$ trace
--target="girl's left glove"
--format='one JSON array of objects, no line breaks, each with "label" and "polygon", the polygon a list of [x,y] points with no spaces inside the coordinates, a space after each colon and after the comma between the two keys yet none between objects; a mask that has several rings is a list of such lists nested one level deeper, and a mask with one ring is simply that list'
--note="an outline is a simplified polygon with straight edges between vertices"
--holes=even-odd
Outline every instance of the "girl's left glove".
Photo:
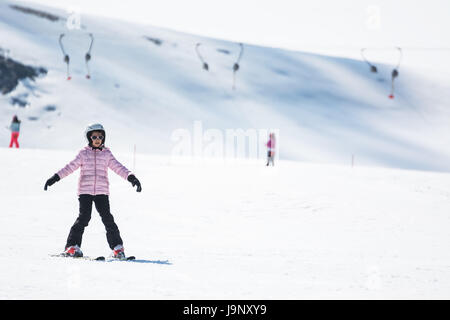
[{"label": "girl's left glove", "polygon": [[133,187],[137,185],[137,190],[135,191],[140,192],[141,192],[142,188],[141,187],[140,181],[132,174],[128,176],[127,180],[131,183]]}]

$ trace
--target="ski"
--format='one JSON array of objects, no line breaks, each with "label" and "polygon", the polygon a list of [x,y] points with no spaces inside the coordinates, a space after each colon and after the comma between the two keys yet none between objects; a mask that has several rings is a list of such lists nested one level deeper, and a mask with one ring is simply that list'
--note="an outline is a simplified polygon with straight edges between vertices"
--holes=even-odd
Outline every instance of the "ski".
[{"label": "ski", "polygon": [[132,261],[136,259],[135,256],[130,256],[120,259],[122,258],[116,258],[112,257],[106,258],[103,256],[93,257],[87,256],[77,257],[73,257],[62,253],[60,254],[50,254],[51,257],[55,257],[70,258],[80,260],[99,261],[113,262],[114,261]]},{"label": "ski", "polygon": [[135,256],[127,256],[129,257],[121,258],[117,258],[111,257],[106,260],[106,261],[110,262],[115,261],[131,261],[136,259]]},{"label": "ski", "polygon": [[78,257],[74,257],[67,255],[63,253],[59,254],[53,254],[49,255],[52,257],[56,257],[69,258],[81,260],[98,261],[104,261],[106,260],[104,256],[92,257],[86,256]]}]

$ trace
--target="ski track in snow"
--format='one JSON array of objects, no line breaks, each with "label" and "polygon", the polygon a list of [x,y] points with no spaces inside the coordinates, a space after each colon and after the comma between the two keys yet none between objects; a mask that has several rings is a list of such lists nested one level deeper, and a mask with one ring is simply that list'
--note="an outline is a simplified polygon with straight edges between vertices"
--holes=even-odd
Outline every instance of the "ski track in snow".
[{"label": "ski track in snow", "polygon": [[[26,149],[16,150],[2,148],[0,152],[0,166],[11,169],[0,171],[2,210],[0,217],[2,252],[0,259],[0,299],[227,299],[394,298],[447,298],[450,287],[450,257],[448,253],[449,195],[443,191],[450,181],[450,174],[377,168],[324,165],[279,161],[276,167],[265,167],[263,162],[247,160],[224,163],[208,160],[181,160],[169,157],[138,154],[137,174],[142,183],[143,193],[136,193],[129,183],[111,172],[111,209],[122,235],[127,254],[136,256],[136,262],[102,262],[55,258],[47,255],[62,251],[69,230],[77,215],[78,207],[76,194],[77,172],[55,184],[45,192],[43,188],[46,179],[74,156],[76,152]],[[94,208],[91,222],[85,231],[82,247],[86,255],[95,256],[109,254],[104,228]],[[116,153],[117,158],[129,167],[132,162],[132,154]]]}]

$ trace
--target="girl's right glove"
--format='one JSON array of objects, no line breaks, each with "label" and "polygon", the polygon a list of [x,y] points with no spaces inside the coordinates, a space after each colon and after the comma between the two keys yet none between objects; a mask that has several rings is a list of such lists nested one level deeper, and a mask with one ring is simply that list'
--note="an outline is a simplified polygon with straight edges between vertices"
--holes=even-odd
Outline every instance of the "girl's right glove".
[{"label": "girl's right glove", "polygon": [[136,185],[137,185],[137,190],[135,191],[140,192],[141,192],[142,188],[141,187],[140,181],[132,174],[128,176],[127,180],[131,183],[133,187]]},{"label": "girl's right glove", "polygon": [[52,177],[47,180],[45,185],[44,190],[47,190],[47,187],[52,185],[58,181],[60,180],[60,178],[58,174],[54,174]]}]

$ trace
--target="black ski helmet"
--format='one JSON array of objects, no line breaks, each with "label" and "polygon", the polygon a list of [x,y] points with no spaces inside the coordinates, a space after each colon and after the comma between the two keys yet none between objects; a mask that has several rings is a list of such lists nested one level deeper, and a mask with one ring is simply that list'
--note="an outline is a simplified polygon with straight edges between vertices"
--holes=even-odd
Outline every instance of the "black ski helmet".
[{"label": "black ski helmet", "polygon": [[102,147],[103,145],[104,147],[106,138],[106,133],[104,128],[101,124],[97,123],[88,125],[85,131],[85,136],[88,142],[89,146],[92,146],[92,141],[90,138],[91,134],[93,131],[97,131],[102,132],[104,138],[103,139]]}]

